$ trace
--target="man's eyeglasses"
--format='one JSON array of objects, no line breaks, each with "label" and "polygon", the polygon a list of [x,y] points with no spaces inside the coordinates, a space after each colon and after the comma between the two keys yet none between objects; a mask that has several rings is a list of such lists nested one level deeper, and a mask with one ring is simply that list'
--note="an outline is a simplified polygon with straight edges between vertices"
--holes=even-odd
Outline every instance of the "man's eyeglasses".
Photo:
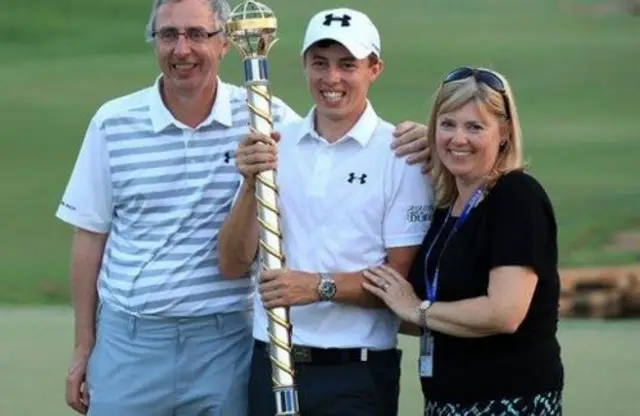
[{"label": "man's eyeglasses", "polygon": [[453,70],[443,79],[443,85],[451,82],[458,81],[466,78],[473,77],[477,82],[481,82],[500,94],[503,98],[505,107],[506,116],[509,121],[511,118],[510,103],[507,95],[505,86],[502,80],[493,73],[487,70],[468,67],[461,67]]},{"label": "man's eyeglasses", "polygon": [[188,28],[184,31],[180,31],[176,28],[163,28],[159,30],[152,32],[152,37],[169,44],[177,43],[180,36],[183,35],[190,41],[197,43],[202,43],[223,31],[221,29],[210,32],[202,28]]}]

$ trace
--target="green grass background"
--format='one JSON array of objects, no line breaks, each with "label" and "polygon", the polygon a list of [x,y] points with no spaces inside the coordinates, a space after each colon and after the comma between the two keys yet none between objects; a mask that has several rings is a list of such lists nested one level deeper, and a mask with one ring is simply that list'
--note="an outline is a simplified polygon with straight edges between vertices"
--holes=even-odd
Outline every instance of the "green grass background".
[{"label": "green grass background", "polygon": [[[555,206],[559,223],[562,266],[637,262],[638,252],[603,249],[616,231],[630,227],[640,228],[640,189],[636,165],[640,152],[639,122],[640,19],[622,14],[592,16],[569,13],[550,0],[405,0],[394,2],[378,0],[320,1],[267,0],[280,19],[280,39],[270,56],[273,92],[304,113],[310,104],[304,85],[298,54],[307,18],[321,8],[345,4],[368,12],[380,27],[386,70],[369,94],[379,113],[393,123],[408,119],[424,121],[434,89],[445,72],[461,64],[489,66],[506,73],[514,88],[525,134],[526,155],[537,177],[546,185]],[[90,116],[103,101],[149,85],[158,72],[151,48],[143,42],[143,34],[150,7],[149,0],[2,0],[0,15],[0,202],[0,304],[68,303],[67,277],[70,229],[53,218]],[[70,352],[70,316],[66,309],[9,308],[0,310],[0,415],[60,415],[65,414],[62,391],[64,372]],[[567,365],[567,415],[640,415],[633,381],[637,381],[638,322],[607,323],[563,321],[561,334]],[[413,342],[407,345],[402,415],[417,414],[419,392],[415,377]],[[241,82],[241,64],[234,51],[223,61],[222,76],[228,81]]]},{"label": "green grass background", "polygon": [[[560,11],[551,0],[402,0],[400,9],[383,0],[354,0],[349,5],[367,10],[380,27],[386,70],[370,93],[380,115],[395,123],[404,119],[425,120],[433,91],[444,73],[460,64],[485,65],[501,70],[512,81],[525,133],[526,154],[534,172],[547,187],[557,210],[563,266],[632,261],[638,253],[605,251],[600,247],[618,229],[640,223],[640,193],[635,166],[640,150],[637,121],[640,62],[640,27],[638,19],[623,15],[594,18]],[[0,247],[1,302],[59,302],[67,299],[66,278],[70,231],[53,217],[89,119],[101,102],[150,84],[158,72],[151,48],[142,40],[150,2],[126,0],[28,0],[3,0],[0,15],[0,47],[5,58],[0,63],[0,179]],[[332,0],[316,5],[310,1],[273,0],[268,2],[279,15],[281,37],[270,56],[273,92],[304,114],[310,103],[304,84],[298,54],[306,21],[316,9],[342,3]],[[234,51],[223,61],[222,76],[229,81],[241,82],[241,63]]]},{"label": "green grass background", "polygon": [[[72,347],[72,334],[71,315],[66,308],[51,307],[47,308],[22,308],[0,309],[0,333],[5,335],[0,341],[0,416],[69,416],[73,414],[66,406],[64,400],[64,378]],[[638,397],[638,363],[637,351],[640,344],[640,323],[636,321],[610,322],[577,321],[563,323],[559,334],[562,345],[567,381],[565,392],[565,416],[637,416],[640,412],[640,403]],[[402,337],[401,346],[404,350],[400,416],[420,416],[423,402],[416,371],[417,341]]]}]

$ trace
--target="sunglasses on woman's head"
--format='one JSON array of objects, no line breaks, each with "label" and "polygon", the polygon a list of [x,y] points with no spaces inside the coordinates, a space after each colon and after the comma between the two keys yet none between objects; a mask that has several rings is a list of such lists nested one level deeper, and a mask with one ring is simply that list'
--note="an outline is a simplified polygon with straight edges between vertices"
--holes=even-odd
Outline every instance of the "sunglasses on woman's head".
[{"label": "sunglasses on woman's head", "polygon": [[482,69],[478,69],[470,67],[461,67],[455,69],[445,76],[443,81],[443,85],[452,82],[472,77],[477,81],[486,85],[502,95],[504,102],[507,120],[511,120],[510,104],[503,81],[496,75],[490,71]]}]

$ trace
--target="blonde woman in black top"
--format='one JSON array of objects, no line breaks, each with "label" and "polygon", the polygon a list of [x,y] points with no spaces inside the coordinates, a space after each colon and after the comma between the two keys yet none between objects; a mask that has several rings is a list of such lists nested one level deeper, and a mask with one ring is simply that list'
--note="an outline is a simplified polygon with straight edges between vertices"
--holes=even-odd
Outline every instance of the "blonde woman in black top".
[{"label": "blonde woman in black top", "polygon": [[556,333],[558,317],[559,279],[557,268],[557,229],[553,208],[542,185],[523,169],[520,125],[511,89],[503,76],[491,70],[461,67],[448,74],[437,93],[428,124],[428,141],[433,153],[433,177],[438,202],[429,231],[413,264],[408,281],[387,266],[367,270],[365,288],[380,297],[403,321],[403,331],[420,336],[419,370],[425,401],[425,415],[452,416],[517,415],[560,416],[564,374]]}]

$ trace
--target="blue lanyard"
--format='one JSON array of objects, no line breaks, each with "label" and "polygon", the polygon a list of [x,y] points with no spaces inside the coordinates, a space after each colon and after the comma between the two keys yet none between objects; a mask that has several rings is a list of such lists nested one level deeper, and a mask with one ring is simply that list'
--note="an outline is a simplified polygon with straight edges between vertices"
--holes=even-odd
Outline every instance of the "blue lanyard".
[{"label": "blue lanyard", "polygon": [[430,255],[433,248],[439,239],[441,232],[445,227],[451,215],[451,206],[449,209],[446,217],[443,223],[429,248],[425,257],[425,271],[424,275],[427,300],[432,303],[435,302],[439,277],[440,264],[440,260],[445,248],[453,234],[458,231],[467,219],[472,209],[476,207],[481,200],[483,193],[483,188],[477,188],[468,201],[460,215],[457,219],[452,229],[444,243],[438,259],[434,274],[433,282],[430,284],[428,279],[427,266]]}]

